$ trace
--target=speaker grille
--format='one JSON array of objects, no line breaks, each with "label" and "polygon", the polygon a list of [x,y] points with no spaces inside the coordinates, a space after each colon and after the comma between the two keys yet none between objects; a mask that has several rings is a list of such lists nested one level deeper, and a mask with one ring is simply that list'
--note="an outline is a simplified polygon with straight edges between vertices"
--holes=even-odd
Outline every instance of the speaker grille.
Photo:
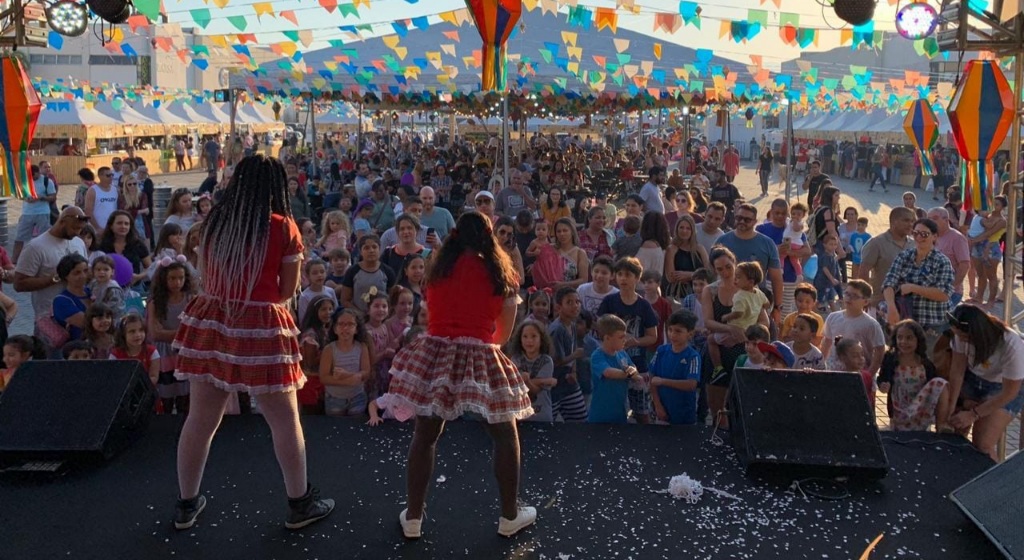
[{"label": "speaker grille", "polygon": [[0,401],[0,453],[6,458],[51,458],[65,454],[73,455],[83,453],[109,456],[127,444],[133,432],[143,426],[151,414],[155,393],[148,378],[137,361],[96,360],[92,361],[28,361],[20,367]]},{"label": "speaker grille", "polygon": [[735,371],[730,397],[730,424],[734,445],[747,468],[786,465],[823,468],[831,473],[862,474],[874,477],[884,476],[888,464],[860,375],[840,372],[817,372],[748,370],[740,368]]},{"label": "speaker grille", "polygon": [[986,535],[1001,552],[1009,558],[1024,559],[1024,533],[1021,529],[1024,510],[1024,453],[1018,452],[1003,463],[995,466],[951,493],[950,498]]}]

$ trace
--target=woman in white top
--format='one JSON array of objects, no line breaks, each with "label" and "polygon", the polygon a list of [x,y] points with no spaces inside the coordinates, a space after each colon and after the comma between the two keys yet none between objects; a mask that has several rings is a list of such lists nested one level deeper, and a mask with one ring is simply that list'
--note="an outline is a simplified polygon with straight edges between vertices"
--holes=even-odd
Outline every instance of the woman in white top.
[{"label": "woman in white top", "polygon": [[1014,417],[1020,413],[1024,402],[1024,342],[1020,333],[978,307],[970,304],[960,304],[947,316],[954,336],[950,369],[950,385],[952,394],[962,398],[961,410],[951,416],[950,425],[964,432],[973,426],[973,444],[978,450],[989,454],[994,460],[998,460],[996,449],[998,440]]},{"label": "woman in white top", "polygon": [[669,244],[669,234],[667,222],[662,212],[648,211],[643,216],[640,232],[642,243],[635,256],[641,263],[644,271],[654,271],[660,275],[664,272],[664,267],[666,250]]},{"label": "woman in white top", "polygon": [[[113,172],[108,168],[101,168],[99,172],[101,176],[99,182],[92,185],[86,193],[84,210],[92,219],[92,225],[99,233],[105,228],[111,214],[118,209],[119,193],[118,189],[112,185],[108,178],[113,178]],[[103,182],[107,184],[106,188],[102,187]]]}]

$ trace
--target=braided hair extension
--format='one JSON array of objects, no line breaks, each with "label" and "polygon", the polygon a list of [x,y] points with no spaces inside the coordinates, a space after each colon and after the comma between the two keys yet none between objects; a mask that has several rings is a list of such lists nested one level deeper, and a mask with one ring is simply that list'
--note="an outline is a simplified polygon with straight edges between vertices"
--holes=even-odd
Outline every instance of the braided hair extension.
[{"label": "braided hair extension", "polygon": [[200,247],[200,272],[207,293],[228,301],[247,303],[262,272],[266,257],[271,215],[276,214],[290,218],[291,214],[284,167],[278,159],[258,154],[244,158],[238,163],[219,203],[215,205],[205,220]]}]

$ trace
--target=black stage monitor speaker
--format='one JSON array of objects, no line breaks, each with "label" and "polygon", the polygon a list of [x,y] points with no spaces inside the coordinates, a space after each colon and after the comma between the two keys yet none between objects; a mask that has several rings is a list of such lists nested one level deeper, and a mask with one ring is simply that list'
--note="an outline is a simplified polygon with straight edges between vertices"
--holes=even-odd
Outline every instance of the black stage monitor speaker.
[{"label": "black stage monitor speaker", "polygon": [[136,361],[92,360],[88,361],[28,361],[19,368],[0,398],[0,462],[7,463],[42,460],[108,459],[127,446],[144,431],[153,410],[155,391],[140,363]]},{"label": "black stage monitor speaker", "polygon": [[1024,534],[1021,530],[1024,511],[1024,453],[1018,452],[1004,462],[991,468],[951,493],[950,498],[1008,559],[1024,559]]},{"label": "black stage monitor speaker", "polygon": [[749,475],[761,472],[783,472],[801,476],[853,476],[878,480],[887,474],[888,462],[860,375],[841,372],[822,372],[806,373],[796,370],[757,370],[738,368],[733,377],[728,404],[730,429],[733,445]]}]

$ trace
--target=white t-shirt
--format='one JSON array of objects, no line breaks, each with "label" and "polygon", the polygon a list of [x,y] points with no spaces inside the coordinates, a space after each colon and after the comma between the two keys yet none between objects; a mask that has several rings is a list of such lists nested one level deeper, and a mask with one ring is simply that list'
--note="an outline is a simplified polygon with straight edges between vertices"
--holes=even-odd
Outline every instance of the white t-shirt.
[{"label": "white t-shirt", "polygon": [[795,357],[794,364],[794,369],[803,369],[807,368],[814,369],[824,369],[825,365],[822,353],[817,347],[811,345],[810,350],[804,354],[796,354],[794,350]]},{"label": "white t-shirt", "polygon": [[[864,349],[866,363],[870,363],[874,348],[885,346],[885,339],[883,331],[878,322],[866,313],[856,317],[847,317],[845,311],[837,311],[829,314],[825,321],[823,339],[832,340],[836,336],[842,336],[846,338],[853,338],[859,341]],[[843,368],[838,360],[833,346],[827,359],[828,369],[840,372]]]},{"label": "white t-shirt", "polygon": [[[79,238],[68,240],[57,238],[47,231],[26,244],[17,263],[16,273],[21,273],[29,277],[40,277],[51,278],[55,276],[57,265],[63,257],[72,253],[77,253],[86,258],[87,251],[83,241]],[[59,283],[31,293],[32,306],[36,317],[49,316],[52,312],[52,305],[54,298],[64,290],[64,283]]]},{"label": "white t-shirt", "polygon": [[98,185],[94,184],[89,188],[95,192],[95,200],[92,214],[100,228],[105,228],[111,214],[117,209],[118,195],[118,188],[112,184],[109,190],[105,191]]},{"label": "white t-shirt", "polygon": [[608,292],[604,293],[599,293],[595,290],[593,282],[588,282],[581,285],[577,288],[577,292],[581,301],[582,309],[589,311],[592,314],[596,314],[599,307],[604,298],[613,294],[619,293],[618,288],[611,286]]},{"label": "white t-shirt", "polygon": [[661,214],[665,214],[665,208],[662,200],[660,188],[651,182],[646,182],[640,190],[639,195],[645,202],[645,212],[655,211]]},{"label": "white t-shirt", "polygon": [[1017,380],[1024,379],[1024,341],[1019,333],[1011,329],[1004,333],[1004,341],[988,360],[981,364],[975,364],[975,345],[954,336],[952,347],[954,352],[961,353],[967,356],[967,369],[979,377],[993,383],[1000,383],[1006,380]]}]

